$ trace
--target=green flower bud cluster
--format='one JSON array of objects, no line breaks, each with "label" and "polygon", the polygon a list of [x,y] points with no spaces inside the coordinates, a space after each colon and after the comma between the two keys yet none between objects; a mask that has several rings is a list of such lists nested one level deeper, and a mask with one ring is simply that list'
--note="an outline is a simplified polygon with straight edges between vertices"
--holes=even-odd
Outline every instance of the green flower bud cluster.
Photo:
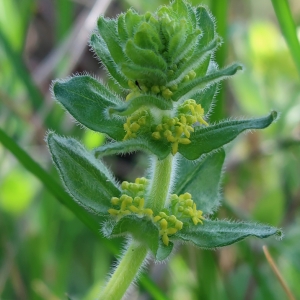
[{"label": "green flower bud cluster", "polygon": [[158,224],[159,228],[160,228],[159,233],[159,234],[162,238],[163,243],[167,246],[168,246],[169,242],[169,236],[175,234],[179,229],[180,231],[183,227],[183,222],[177,219],[175,215],[168,215],[164,212],[160,212],[158,215],[153,218],[153,221]]},{"label": "green flower bud cluster", "polygon": [[123,140],[128,140],[126,139],[134,138],[137,136],[137,132],[141,129],[147,130],[150,118],[150,115],[148,111],[143,109],[137,111],[127,118],[126,122],[123,126],[126,133]]},{"label": "green flower bud cluster", "polygon": [[197,210],[196,204],[192,199],[192,197],[190,193],[186,193],[179,196],[175,194],[172,194],[170,200],[171,198],[171,204],[173,213],[179,218],[182,219],[187,218],[191,218],[195,226],[199,223],[203,224],[203,220],[205,219],[202,214],[204,213],[200,210]]},{"label": "green flower bud cluster", "polygon": [[189,140],[190,132],[194,131],[193,127],[192,127],[186,122],[186,118],[183,116],[181,116],[180,119],[176,117],[172,118],[164,117],[162,121],[163,123],[156,126],[155,130],[152,134],[153,138],[158,140],[165,139],[171,143],[172,153],[174,155],[177,153],[179,144],[188,144],[192,142]]},{"label": "green flower bud cluster", "polygon": [[98,32],[92,36],[91,43],[105,66],[111,74],[116,83],[124,89],[131,89],[126,100],[130,100],[141,93],[152,93],[160,95],[164,98],[178,101],[178,98],[172,98],[173,93],[180,85],[196,78],[196,73],[203,61],[213,53],[221,42],[220,38],[214,33],[213,42],[207,45],[201,41],[205,24],[200,21],[202,7],[198,9],[181,0],[176,0],[170,5],[161,7],[154,13],[148,12],[141,16],[132,9],[119,15],[116,20],[100,17],[98,21]]},{"label": "green flower bud cluster", "polygon": [[203,224],[204,217],[202,215],[202,211],[196,209],[196,205],[191,198],[191,194],[187,193],[177,196],[176,194],[172,194],[170,199],[173,214],[170,214],[166,208],[153,217],[153,210],[149,208],[145,208],[145,192],[149,181],[143,177],[141,178],[137,178],[133,184],[126,181],[122,182],[121,187],[124,193],[119,197],[112,197],[111,202],[112,205],[118,208],[112,208],[108,210],[108,213],[118,221],[124,216],[132,214],[138,215],[139,217],[148,216],[159,228],[159,235],[162,239],[163,243],[168,246],[169,242],[169,236],[174,234],[183,228],[183,220],[187,218],[191,218],[195,226],[199,223]]},{"label": "green flower bud cluster", "polygon": [[208,126],[208,123],[203,119],[204,115],[204,110],[199,103],[198,105],[194,99],[187,100],[179,107],[178,112],[179,112],[178,117],[172,117],[174,118],[167,117],[163,117],[162,123],[155,126],[152,134],[152,137],[157,140],[165,139],[171,143],[172,153],[174,155],[177,153],[179,144],[187,144],[191,143],[190,139],[190,133],[195,131],[192,125],[198,122]]},{"label": "green flower bud cluster", "polygon": [[186,118],[188,123],[191,124],[198,122],[201,124],[208,126],[208,124],[204,119],[204,110],[201,105],[196,103],[196,101],[192,99],[187,99],[178,109],[179,115],[184,115]]},{"label": "green flower bud cluster", "polygon": [[133,213],[142,216],[147,216],[152,217],[153,211],[148,208],[144,208],[145,201],[144,199],[144,195],[148,182],[146,178],[142,177],[143,178],[137,178],[134,183],[130,183],[126,181],[122,182],[121,188],[124,192],[120,198],[116,197],[112,197],[111,202],[113,206],[118,206],[120,209],[112,209],[114,208],[108,210],[109,214],[113,216],[118,220],[122,218],[123,216],[128,215]]},{"label": "green flower bud cluster", "polygon": [[[105,115],[103,119],[108,117],[110,122],[121,122],[118,116],[127,118],[120,131],[112,138],[118,141],[138,138],[154,146],[158,144],[155,140],[163,141],[163,149],[175,155],[180,149],[179,145],[186,145],[191,143],[190,135],[199,124],[208,125],[203,118],[204,111],[200,104],[201,100],[200,94],[204,97],[206,87],[215,86],[220,81],[236,73],[242,66],[234,66],[219,70],[214,61],[214,53],[222,42],[216,31],[213,17],[207,9],[202,6],[194,7],[185,0],[174,0],[167,6],[161,6],[153,13],[148,12],[142,15],[130,8],[126,13],[122,13],[115,19],[111,19],[101,16],[98,20],[98,30],[91,36],[91,45],[110,75],[110,79],[114,81],[116,90],[122,96],[107,109],[110,115]],[[213,101],[214,87],[207,97],[206,106]],[[121,101],[124,96],[126,101]]]}]

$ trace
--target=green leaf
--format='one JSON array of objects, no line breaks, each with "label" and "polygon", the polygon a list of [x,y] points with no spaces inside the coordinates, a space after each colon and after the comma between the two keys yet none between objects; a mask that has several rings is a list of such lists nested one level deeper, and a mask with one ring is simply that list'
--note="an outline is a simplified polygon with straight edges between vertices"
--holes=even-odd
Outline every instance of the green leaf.
[{"label": "green leaf", "polygon": [[130,9],[126,12],[125,17],[125,27],[129,37],[131,37],[133,36],[136,29],[139,23],[142,21],[143,18],[144,17],[136,13],[133,9]]},{"label": "green leaf", "polygon": [[173,188],[174,193],[178,195],[188,192],[192,195],[192,198],[196,204],[198,210],[202,210],[206,214],[210,214],[218,208],[220,200],[219,190],[223,164],[225,157],[225,152],[222,148],[221,150],[211,155],[207,156],[199,162],[188,161],[184,157],[180,156],[177,162],[179,172],[177,172]]},{"label": "green leaf", "polygon": [[190,22],[192,29],[197,28],[197,23],[198,19],[197,21],[196,11],[193,6],[189,3],[186,3],[188,12],[188,19]]},{"label": "green leaf", "polygon": [[198,38],[201,33],[201,31],[196,30],[196,31],[192,33],[187,36],[185,41],[182,45],[182,46],[177,48],[172,55],[172,57],[174,64],[178,64],[181,60],[188,56],[190,51],[195,48],[197,41],[198,43]]},{"label": "green leaf", "polygon": [[117,65],[122,64],[125,60],[124,53],[121,46],[120,47],[120,42],[117,31],[117,25],[116,20],[112,19],[108,19],[101,16],[98,20],[97,24],[98,26],[98,31],[101,36],[105,42],[109,51],[111,55],[111,56]]},{"label": "green leaf", "polygon": [[214,72],[207,75],[203,77],[198,77],[198,76],[193,80],[186,83],[182,85],[180,89],[174,93],[172,97],[178,101],[180,98],[181,102],[187,99],[196,92],[215,83],[219,82],[231,76],[235,75],[238,71],[243,69],[241,64],[237,64],[235,63],[230,66],[220,70]]},{"label": "green leaf", "polygon": [[47,137],[48,144],[54,163],[69,194],[81,205],[87,210],[99,215],[108,214],[108,209],[112,207],[110,201],[113,196],[118,197],[120,194],[120,190],[115,180],[109,171],[103,163],[95,158],[91,153],[87,152],[83,145],[74,139],[70,138],[64,138],[50,132]]},{"label": "green leaf", "polygon": [[168,45],[168,55],[173,61],[176,56],[174,55],[178,50],[178,49],[182,47],[182,46],[185,42],[187,35],[187,21],[182,19],[179,27],[174,33],[174,34],[170,36],[170,39]]},{"label": "green leaf", "polygon": [[139,217],[133,213],[132,215],[128,215],[123,217],[117,222],[113,222],[109,221],[105,223],[102,229],[103,234],[107,237],[114,238],[114,237],[130,235],[136,240],[144,244],[151,250],[154,255],[156,255],[159,245],[159,231],[155,224],[147,217]]},{"label": "green leaf", "polygon": [[242,132],[246,130],[253,129],[262,129],[268,127],[277,117],[277,112],[273,111],[268,116],[260,118],[254,119],[243,120],[235,121],[224,121],[212,126],[198,128],[195,132],[192,133],[190,139],[191,143],[187,145],[179,145],[179,152],[186,158],[190,160],[194,160],[198,158],[203,154],[208,153],[217,149],[228,143],[238,136]]},{"label": "green leaf", "polygon": [[161,160],[167,157],[170,153],[170,145],[161,141],[154,140],[151,136],[149,137],[144,136],[139,138],[126,140],[121,142],[115,142],[106,144],[94,150],[95,157],[101,157],[109,155],[129,153],[139,151],[145,151],[149,153],[153,153],[155,155]]},{"label": "green leaf", "polygon": [[177,13],[178,17],[189,19],[189,13],[187,5],[187,3],[181,0],[175,0],[172,4],[171,6],[173,10],[173,11]]},{"label": "green leaf", "polygon": [[175,235],[170,238],[173,240],[177,240],[179,239],[186,242],[190,242],[199,247],[204,248],[215,248],[229,245],[237,242],[249,236],[254,236],[262,239],[269,237],[273,235],[282,236],[282,232],[277,228],[261,224],[254,223],[234,222],[230,222],[226,220],[204,220],[203,225],[196,225],[188,227],[188,226],[177,232]]},{"label": "green leaf", "polygon": [[124,15],[123,13],[119,15],[117,21],[117,29],[120,41],[122,42],[123,46],[125,45],[129,37],[127,31],[125,27],[125,13]]},{"label": "green leaf", "polygon": [[133,81],[138,80],[148,81],[154,85],[156,84],[159,85],[163,85],[166,83],[167,79],[166,73],[158,69],[146,67],[142,67],[133,63],[126,63],[122,64],[121,69],[124,75]]},{"label": "green leaf", "polygon": [[124,136],[123,121],[119,118],[109,118],[108,116],[107,109],[113,106],[122,105],[123,102],[115,95],[111,92],[102,84],[95,79],[87,75],[77,76],[64,81],[55,81],[53,85],[53,92],[56,98],[67,110],[75,119],[90,129],[107,134],[114,139],[121,140]]},{"label": "green leaf", "polygon": [[172,103],[163,98],[158,96],[154,96],[153,94],[142,94],[138,96],[129,101],[123,103],[122,105],[113,107],[109,109],[109,113],[112,114],[116,113],[117,114],[121,116],[127,116],[144,106],[151,107],[155,107],[161,110],[171,110],[173,107]]},{"label": "green leaf", "polygon": [[212,110],[212,104],[214,103],[214,99],[217,93],[218,89],[218,84],[213,84],[207,88],[198,92],[191,96],[192,97],[190,98],[195,100],[197,104],[201,104],[202,108],[203,108],[206,115]]},{"label": "green leaf", "polygon": [[153,50],[140,48],[141,47],[136,46],[133,40],[129,40],[126,45],[125,50],[125,52],[128,58],[134,63],[142,67],[148,67],[157,68],[163,71],[167,70],[167,64],[161,55],[155,53]]},{"label": "green leaf", "polygon": [[201,30],[202,31],[202,35],[199,47],[204,47],[208,45],[215,37],[216,32],[215,27],[215,22],[214,18],[210,12],[205,7],[201,6],[196,8],[196,14],[198,22],[198,26]]},{"label": "green leaf", "polygon": [[[206,47],[215,37],[216,33],[215,28],[215,23],[214,18],[211,14],[205,7],[201,6],[196,8],[196,14],[197,18],[198,26],[201,30],[202,35],[198,45],[199,49],[200,48]],[[207,72],[208,67],[211,60],[211,56],[209,56],[205,60],[200,67],[195,70],[194,70],[199,77],[203,77]]]},{"label": "green leaf", "polygon": [[220,44],[221,41],[219,37],[216,37],[214,40],[205,47],[201,48],[197,51],[195,49],[194,53],[189,59],[186,63],[182,64],[182,67],[178,69],[167,86],[171,86],[180,83],[183,79],[190,71],[198,68],[205,60],[208,57],[215,51]]},{"label": "green leaf", "polygon": [[100,59],[102,63],[105,67],[109,73],[110,75],[114,80],[114,82],[118,84],[121,88],[128,89],[128,81],[121,72],[119,67],[112,58],[108,49],[102,37],[97,34],[92,34],[90,41],[90,45],[92,49],[97,55]]},{"label": "green leaf", "polygon": [[171,253],[173,249],[174,244],[171,242],[170,241],[167,247],[164,243],[163,243],[161,239],[159,239],[159,245],[156,253],[155,258],[157,261],[162,261],[166,259]]},{"label": "green leaf", "polygon": [[151,25],[146,22],[144,22],[140,24],[140,25],[137,32],[135,33],[134,38],[134,43],[141,48],[147,49],[151,49],[157,52],[161,51],[163,49],[163,45],[160,39],[160,37],[158,33],[155,29],[155,25]]}]

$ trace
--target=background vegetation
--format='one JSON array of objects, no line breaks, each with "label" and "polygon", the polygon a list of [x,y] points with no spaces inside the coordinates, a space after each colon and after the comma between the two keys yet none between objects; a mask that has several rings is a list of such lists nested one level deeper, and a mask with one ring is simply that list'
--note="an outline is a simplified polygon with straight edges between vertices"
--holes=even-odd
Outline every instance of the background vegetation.
[{"label": "background vegetation", "polygon": [[[88,300],[96,297],[115,259],[116,250],[123,241],[105,241],[98,232],[98,224],[89,216],[74,208],[61,186],[58,176],[52,165],[44,140],[47,129],[82,140],[88,148],[100,145],[106,139],[101,135],[78,127],[51,98],[48,87],[52,79],[86,71],[101,78],[106,76],[86,44],[100,14],[112,17],[131,6],[142,12],[154,9],[165,2],[161,0],[142,1],[136,0],[0,0],[0,220],[0,299],[42,299],[51,300],[72,298]],[[245,134],[227,149],[228,153],[223,187],[224,205],[218,215],[223,218],[253,220],[284,228],[284,241],[272,239],[265,241],[281,272],[296,297],[300,298],[300,184],[299,180],[300,160],[300,49],[296,34],[298,25],[298,40],[300,35],[300,1],[208,0],[204,2],[216,16],[218,30],[225,42],[216,55],[221,67],[233,61],[243,62],[247,70],[226,84],[218,96],[219,101],[212,119],[216,121],[223,116],[263,116],[273,109],[281,111],[281,119],[267,130]],[[285,295],[267,263],[262,250],[262,241],[249,239],[216,251],[199,250],[187,245],[180,247],[167,264],[154,265],[151,261],[149,276],[141,278],[141,284],[134,288],[131,299],[285,299]],[[130,180],[142,175],[148,161],[142,153],[130,156],[112,157],[106,161],[120,180]],[[280,29],[287,39],[287,44]]]}]

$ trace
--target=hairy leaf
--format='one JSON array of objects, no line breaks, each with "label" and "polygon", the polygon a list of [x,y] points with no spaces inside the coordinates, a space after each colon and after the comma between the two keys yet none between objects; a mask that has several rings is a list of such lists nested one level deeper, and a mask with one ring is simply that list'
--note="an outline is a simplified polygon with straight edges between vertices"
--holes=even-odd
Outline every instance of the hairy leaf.
[{"label": "hairy leaf", "polygon": [[56,98],[67,110],[75,119],[90,129],[107,134],[114,139],[119,140],[123,138],[125,133],[123,129],[123,123],[125,122],[118,118],[109,118],[106,114],[107,108],[119,105],[123,103],[119,98],[110,91],[102,84],[95,79],[86,75],[73,77],[65,81],[55,81],[53,85],[53,92]]},{"label": "hairy leaf", "polygon": [[214,103],[214,98],[216,95],[218,88],[218,84],[213,84],[207,88],[198,92],[191,96],[192,97],[190,98],[195,100],[197,104],[201,104],[201,105],[204,110],[205,114],[209,113],[210,112],[212,108],[212,104]]},{"label": "hairy leaf", "polygon": [[[178,69],[174,75],[173,79],[167,84],[170,86],[177,84],[183,80],[183,79],[191,70],[196,69],[203,63],[208,56],[209,56],[216,50],[220,43],[220,39],[218,37],[215,39],[205,47],[198,50],[196,49],[193,54],[186,63],[182,64],[182,67]],[[175,93],[178,94],[180,93]]]},{"label": "hairy leaf", "polygon": [[157,261],[162,261],[166,259],[171,253],[173,249],[174,244],[171,242],[170,241],[167,247],[164,243],[163,243],[161,239],[159,239],[159,245],[156,253],[155,258]]},{"label": "hairy leaf", "polygon": [[224,220],[204,220],[203,225],[190,226],[185,227],[170,238],[173,240],[181,240],[186,242],[190,242],[199,247],[204,248],[215,248],[229,245],[237,242],[249,236],[254,236],[262,239],[269,237],[273,235],[281,236],[282,234],[280,230],[274,227],[269,226],[261,224],[245,222],[231,222]]},{"label": "hairy leaf", "polygon": [[211,155],[207,156],[199,162],[188,161],[184,157],[180,156],[178,160],[178,164],[177,168],[181,171],[177,173],[173,187],[173,193],[180,195],[188,191],[192,196],[192,198],[197,205],[197,209],[202,210],[204,214],[211,214],[219,205],[219,201],[220,197],[219,192],[219,188],[223,164],[225,157],[225,152],[222,148],[221,150]]},{"label": "hairy leaf", "polygon": [[197,41],[198,43],[198,38],[201,32],[199,31],[201,30],[196,30],[196,31],[192,33],[187,36],[185,41],[182,45],[182,46],[177,48],[172,55],[172,57],[174,64],[177,64],[178,63],[187,56],[190,51],[195,48]]},{"label": "hairy leaf", "polygon": [[172,4],[171,6],[172,6],[173,11],[177,13],[178,17],[183,17],[187,19],[189,19],[189,13],[187,5],[187,3],[183,1],[179,0],[175,0]]},{"label": "hairy leaf", "polygon": [[171,110],[173,106],[171,102],[161,97],[153,95],[154,94],[142,94],[126,102],[119,106],[114,106],[113,108],[109,109],[109,113],[112,114],[117,114],[121,116],[127,116],[144,106],[147,107],[155,107],[161,110]]},{"label": "hairy leaf", "polygon": [[137,32],[135,33],[134,37],[134,41],[136,45],[142,48],[147,49],[151,49],[157,52],[157,53],[163,49],[163,45],[161,41],[160,37],[158,33],[155,29],[155,26],[146,22],[144,22],[140,24],[140,25]]},{"label": "hairy leaf", "polygon": [[208,153],[217,149],[228,143],[238,136],[242,132],[246,130],[253,129],[260,129],[268,127],[277,117],[277,112],[273,111],[268,116],[260,118],[254,119],[243,120],[235,121],[224,121],[212,126],[204,127],[198,129],[192,133],[190,139],[191,143],[187,145],[179,145],[179,152],[186,158],[190,160],[194,160],[198,158],[203,154]]},{"label": "hairy leaf", "polygon": [[170,145],[161,141],[154,140],[150,137],[146,137],[134,139],[130,139],[125,141],[119,142],[115,142],[106,144],[94,150],[95,157],[101,157],[109,155],[129,153],[137,151],[144,151],[155,154],[158,158],[162,160],[170,154]]},{"label": "hairy leaf", "polygon": [[117,29],[120,41],[122,44],[122,46],[124,46],[129,38],[128,33],[125,27],[125,13],[124,15],[123,13],[119,15],[117,21]]},{"label": "hairy leaf", "polygon": [[193,80],[188,82],[181,86],[181,87],[178,91],[174,92],[173,96],[172,97],[177,100],[181,98],[181,102],[187,99],[191,96],[189,95],[195,94],[195,92],[205,88],[212,84],[219,82],[231,76],[236,75],[237,71],[242,70],[242,66],[239,64],[234,64],[230,66],[212,73],[207,75],[204,77],[197,77]]},{"label": "hairy leaf", "polygon": [[98,29],[99,33],[105,42],[110,53],[115,63],[119,65],[125,61],[124,55],[117,32],[117,25],[116,21],[117,20],[104,18],[102,15],[98,20]]},{"label": "hairy leaf", "polygon": [[125,27],[129,37],[131,37],[133,36],[137,26],[142,20],[143,18],[144,17],[136,13],[133,9],[130,9],[126,12],[125,17]]},{"label": "hairy leaf", "polygon": [[140,66],[143,67],[157,68],[163,71],[165,71],[167,67],[167,65],[165,61],[160,54],[156,54],[153,50],[140,48],[132,41],[134,40],[129,40],[126,45],[125,50],[127,56],[131,61]]},{"label": "hairy leaf", "polygon": [[144,67],[142,67],[133,63],[123,63],[121,67],[123,74],[133,81],[137,80],[141,80],[148,81],[154,84],[160,85],[164,85],[166,82],[167,78],[166,73],[162,71],[154,68]]},{"label": "hairy leaf", "polygon": [[[202,35],[201,36],[198,46],[200,48],[206,47],[215,37],[216,35],[215,26],[215,22],[214,18],[211,14],[205,7],[201,6],[196,8],[196,13],[198,25],[200,27]],[[195,70],[194,70],[199,77],[202,77],[206,75],[208,67],[210,63],[211,59],[211,54],[210,56],[206,58],[204,62]]]},{"label": "hairy leaf", "polygon": [[81,205],[87,210],[98,215],[108,215],[107,211],[112,206],[110,201],[113,196],[118,197],[120,194],[120,190],[115,180],[109,171],[103,163],[97,159],[82,146],[79,142],[74,139],[61,137],[51,132],[47,137],[47,141],[55,165],[69,194]]},{"label": "hairy leaf", "polygon": [[121,73],[120,68],[111,57],[108,49],[102,37],[97,34],[92,34],[90,42],[90,44],[93,50],[101,60],[101,61],[109,73],[110,75],[114,80],[114,82],[124,89],[128,89],[128,81],[125,76]]}]

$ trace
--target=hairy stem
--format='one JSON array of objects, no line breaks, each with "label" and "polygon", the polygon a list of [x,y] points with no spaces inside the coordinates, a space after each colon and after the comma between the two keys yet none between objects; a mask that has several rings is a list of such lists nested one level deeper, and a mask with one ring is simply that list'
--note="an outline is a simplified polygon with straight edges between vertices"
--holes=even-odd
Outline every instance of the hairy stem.
[{"label": "hairy stem", "polygon": [[154,169],[151,180],[150,192],[148,198],[147,207],[151,208],[155,214],[161,211],[164,206],[167,199],[168,194],[170,186],[171,177],[172,169],[173,155],[170,154],[169,156],[162,160],[160,160],[156,157],[154,157]]},{"label": "hairy stem", "polygon": [[[148,251],[146,246],[140,244],[134,241],[129,247],[126,252],[102,293],[100,297],[101,300],[110,300],[112,299],[117,300],[122,298],[128,288],[135,278],[146,257]],[[170,185],[173,157],[171,154],[163,160],[160,160],[156,157],[154,157],[154,169],[151,180],[150,193],[148,199],[147,207],[152,209],[156,215],[164,207],[168,194]]]},{"label": "hairy stem", "polygon": [[111,299],[117,300],[121,299],[130,285],[134,280],[142,264],[146,257],[147,253],[147,248],[143,245],[136,242],[133,242],[129,247],[109,281],[104,290],[103,290],[99,299],[104,300],[113,300]]}]

